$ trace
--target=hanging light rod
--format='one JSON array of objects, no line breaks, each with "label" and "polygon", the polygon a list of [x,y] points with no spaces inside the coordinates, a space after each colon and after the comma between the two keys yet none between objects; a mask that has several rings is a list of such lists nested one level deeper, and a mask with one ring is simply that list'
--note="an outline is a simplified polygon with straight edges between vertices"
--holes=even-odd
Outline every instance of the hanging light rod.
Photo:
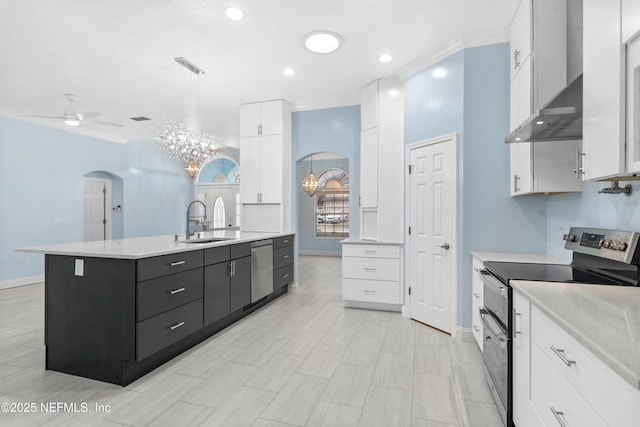
[{"label": "hanging light rod", "polygon": [[192,72],[197,75],[204,74],[205,74],[205,71],[194,64],[185,58],[183,57],[178,57],[174,58],[176,62],[183,66]]}]

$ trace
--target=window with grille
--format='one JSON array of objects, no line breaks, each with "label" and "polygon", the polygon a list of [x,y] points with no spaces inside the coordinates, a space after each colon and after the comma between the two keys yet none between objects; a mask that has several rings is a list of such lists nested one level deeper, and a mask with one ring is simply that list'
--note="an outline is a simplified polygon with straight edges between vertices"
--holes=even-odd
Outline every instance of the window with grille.
[{"label": "window with grille", "polygon": [[319,175],[318,179],[319,183],[315,198],[316,237],[332,237],[345,238],[349,236],[349,176],[347,172],[338,168],[332,168],[326,170]]}]

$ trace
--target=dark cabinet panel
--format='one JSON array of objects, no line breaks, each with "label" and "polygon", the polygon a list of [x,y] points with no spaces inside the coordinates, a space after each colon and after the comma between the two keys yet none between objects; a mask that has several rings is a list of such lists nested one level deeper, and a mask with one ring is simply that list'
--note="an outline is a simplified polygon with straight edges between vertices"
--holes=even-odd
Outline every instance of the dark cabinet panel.
[{"label": "dark cabinet panel", "polygon": [[251,256],[236,259],[231,261],[232,265],[232,272],[230,290],[230,311],[232,312],[241,308],[251,303]]},{"label": "dark cabinet panel", "polygon": [[231,266],[229,262],[222,263],[206,266],[204,270],[204,326],[208,325],[226,316],[230,313],[230,268]]},{"label": "dark cabinet panel", "polygon": [[203,266],[203,250],[183,252],[155,257],[140,259],[137,263],[137,281],[142,281],[170,274],[174,274],[180,272],[201,267]]},{"label": "dark cabinet panel", "polygon": [[293,263],[293,246],[284,247],[279,249],[274,249],[273,254],[273,268],[274,270]]},{"label": "dark cabinet panel", "polygon": [[182,339],[203,328],[203,300],[200,299],[137,323],[136,332],[137,337],[136,354],[136,359],[141,360],[166,347]]},{"label": "dark cabinet panel", "polygon": [[161,277],[138,283],[136,292],[137,300],[137,320],[140,321],[203,297],[203,275],[201,268]]},{"label": "dark cabinet panel", "polygon": [[251,242],[246,243],[242,243],[236,244],[230,246],[230,258],[233,259],[245,257],[251,255]]},{"label": "dark cabinet panel", "polygon": [[293,263],[286,266],[273,271],[274,272],[274,278],[273,282],[274,286],[274,291],[283,287],[289,285],[293,283],[294,276],[294,272]]},{"label": "dark cabinet panel", "polygon": [[273,239],[273,248],[275,249],[279,249],[286,246],[292,246],[294,242],[294,235],[286,235],[288,236],[284,236],[278,237]]},{"label": "dark cabinet panel", "polygon": [[231,246],[226,245],[224,246],[204,249],[204,266],[208,265],[220,263],[230,260],[230,250]]}]

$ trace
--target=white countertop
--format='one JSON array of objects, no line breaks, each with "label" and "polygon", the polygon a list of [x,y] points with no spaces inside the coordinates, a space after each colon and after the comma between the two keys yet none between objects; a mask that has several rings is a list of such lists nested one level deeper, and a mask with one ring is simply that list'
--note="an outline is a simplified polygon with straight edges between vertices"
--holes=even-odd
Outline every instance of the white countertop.
[{"label": "white countertop", "polygon": [[640,390],[640,287],[548,282],[520,281],[510,281],[511,285],[551,319],[635,388]]},{"label": "white countertop", "polygon": [[489,261],[498,262],[509,262],[532,263],[561,264],[567,264],[570,262],[546,254],[536,253],[511,253],[497,252],[475,251],[470,251],[471,255],[483,262]]},{"label": "white countertop", "polygon": [[169,235],[111,240],[57,244],[19,248],[15,251],[60,255],[109,258],[126,259],[138,259],[173,253],[184,252],[206,248],[279,237],[294,233],[269,233],[243,232],[236,230],[204,231],[204,239],[212,237],[230,239],[230,240],[206,243],[184,243],[184,234],[179,235],[179,242],[174,241],[175,235]]}]

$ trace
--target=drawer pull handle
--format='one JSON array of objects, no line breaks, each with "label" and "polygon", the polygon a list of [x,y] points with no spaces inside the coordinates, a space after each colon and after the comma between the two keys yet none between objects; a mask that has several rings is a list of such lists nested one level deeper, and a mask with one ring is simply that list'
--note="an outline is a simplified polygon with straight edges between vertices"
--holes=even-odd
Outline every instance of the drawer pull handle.
[{"label": "drawer pull handle", "polygon": [[566,357],[563,349],[559,349],[553,346],[550,346],[550,348],[566,365],[570,367],[572,364],[576,364],[576,361],[567,359]]},{"label": "drawer pull handle", "polygon": [[[521,333],[522,332],[517,330],[517,325],[516,318],[514,318],[514,331],[516,335]],[[522,316],[522,314],[517,312],[514,309],[514,315],[517,316]]]},{"label": "drawer pull handle", "polygon": [[289,274],[284,274],[286,275],[282,275],[281,278],[288,278],[289,276]]},{"label": "drawer pull handle", "polygon": [[566,427],[566,424],[565,424],[563,419],[564,413],[560,411],[558,411],[554,408],[551,405],[549,408],[561,427]]},{"label": "drawer pull handle", "polygon": [[183,261],[179,261],[170,263],[170,266],[177,266],[182,265],[186,263],[186,261],[182,260]]},{"label": "drawer pull handle", "polygon": [[375,295],[376,293],[376,291],[374,290],[364,290],[365,295],[366,294]]},{"label": "drawer pull handle", "polygon": [[185,289],[184,287],[181,288],[172,290],[171,292],[170,290],[170,294],[173,295],[180,293],[186,290]]},{"label": "drawer pull handle", "polygon": [[376,268],[364,268],[364,271],[369,272],[376,272]]},{"label": "drawer pull handle", "polygon": [[375,254],[378,252],[375,250],[365,250],[364,253],[367,254]]},{"label": "drawer pull handle", "polygon": [[185,324],[184,320],[183,322],[180,322],[172,326],[170,326],[170,330],[172,330],[172,331],[184,325]]},{"label": "drawer pull handle", "polygon": [[288,238],[287,240],[283,240],[282,243],[284,244],[289,243],[289,242]]},{"label": "drawer pull handle", "polygon": [[473,294],[475,298],[480,298],[480,294],[479,293],[475,293],[475,291]]},{"label": "drawer pull handle", "polygon": [[285,255],[281,257],[284,259],[288,259],[289,257],[289,255]]}]

